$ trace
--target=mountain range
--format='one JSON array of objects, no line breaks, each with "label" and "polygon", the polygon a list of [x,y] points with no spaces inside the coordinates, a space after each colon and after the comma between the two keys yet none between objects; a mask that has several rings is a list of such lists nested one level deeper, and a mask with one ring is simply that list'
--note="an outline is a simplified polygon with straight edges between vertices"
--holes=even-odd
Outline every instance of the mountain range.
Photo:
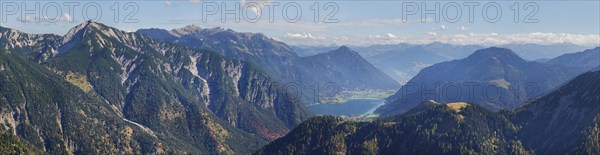
[{"label": "mountain range", "polygon": [[2,49],[9,49],[20,54],[24,55],[30,59],[36,62],[43,62],[50,58],[55,57],[58,53],[58,47],[63,37],[58,35],[52,34],[31,34],[23,33],[17,30],[13,29],[5,28],[0,26],[0,41]]},{"label": "mountain range", "polygon": [[537,99],[514,111],[514,113],[508,115],[515,123],[522,127],[518,135],[523,139],[523,144],[528,147],[535,148],[540,154],[548,154],[566,152],[585,152],[586,154],[600,151],[600,145],[598,145],[600,138],[600,101],[600,71],[596,68],[595,70],[585,73],[574,78],[574,79],[542,97]]},{"label": "mountain range", "polygon": [[342,118],[327,116],[311,118],[300,125],[285,136],[272,142],[255,153],[258,154],[320,154],[334,152],[344,154],[594,154],[600,151],[598,143],[600,139],[600,99],[597,94],[600,94],[600,71],[596,70],[582,74],[545,96],[535,100],[516,110],[506,110],[498,112],[492,112],[476,104],[462,102],[440,103],[432,100],[422,102],[406,113],[376,120],[372,122],[348,121]]},{"label": "mountain range", "polygon": [[406,83],[410,79],[416,75],[422,69],[431,65],[446,61],[463,58],[467,56],[477,49],[481,49],[483,47],[474,45],[468,46],[457,46],[448,44],[444,44],[437,42],[425,45],[412,45],[396,46],[402,48],[395,48],[380,54],[369,57],[367,59],[376,66],[381,69],[396,80],[402,83]]},{"label": "mountain range", "polygon": [[[221,28],[203,29],[194,25],[171,30],[153,29],[141,29],[136,32],[127,32],[90,20],[71,28],[65,35],[45,34],[28,34],[15,29],[0,27],[0,139],[0,154],[292,154],[582,154],[594,154],[600,151],[600,48],[573,50],[582,47],[569,44],[546,45],[526,44],[510,44],[512,50],[502,47],[485,48],[477,45],[450,45],[436,42],[424,45],[403,44],[362,47],[354,46],[334,46],[312,47],[290,46],[259,33],[243,33]],[[320,116],[314,117],[306,108],[306,104],[317,103],[342,91],[367,90],[391,90],[400,89],[372,114],[346,117]],[[543,55],[523,54],[527,49]],[[568,51],[582,51],[563,55]],[[398,82],[407,82],[401,87]]]},{"label": "mountain range", "polygon": [[[278,82],[286,85],[290,92],[295,92],[300,99],[308,104],[321,101],[323,97],[330,97],[345,90],[370,89],[395,89],[399,88],[399,84],[375,67],[354,51],[346,47],[333,48],[324,54],[315,55],[310,57],[300,57],[295,53],[291,47],[284,43],[269,38],[262,34],[246,33],[241,33],[228,29],[217,28],[203,29],[194,25],[190,25],[182,28],[170,30],[156,29],[140,29],[135,33],[144,35],[155,39],[179,44],[194,48],[203,49],[209,49],[230,58],[241,60],[253,63],[265,71]],[[332,92],[329,87],[332,83],[336,90]],[[361,74],[357,74],[353,71],[361,71]],[[377,80],[365,80],[373,78]],[[327,92],[322,94],[318,92]]]},{"label": "mountain range", "polygon": [[465,101],[479,104],[481,106],[491,110],[512,109],[522,106],[522,103],[540,96],[570,79],[570,78],[582,72],[566,67],[551,65],[535,62],[526,61],[510,50],[504,48],[490,47],[492,48],[481,49],[476,51],[467,58],[439,63],[423,69],[395,94],[386,99],[386,104],[375,111],[386,115],[391,115],[405,112],[413,107],[418,103],[432,99],[442,102],[452,102]]},{"label": "mountain range", "polygon": [[[105,121],[132,126],[136,130],[127,129],[127,133],[133,132],[150,138],[144,138],[142,142],[160,146],[166,152],[181,152],[241,153],[250,151],[272,139],[283,135],[310,115],[299,100],[252,63],[227,58],[217,53],[154,40],[138,34],[125,32],[93,21],[88,21],[73,28],[65,36],[45,38],[43,42],[35,43],[29,42],[44,37],[24,33],[3,27],[0,38],[7,41],[2,47],[18,47],[7,49],[16,58],[23,57],[30,60],[18,60],[23,65],[39,66],[40,74],[26,75],[30,78],[39,78],[49,76],[59,81],[49,85],[64,85],[68,88],[78,88],[77,93],[60,94],[62,88],[48,88],[28,83],[29,79],[21,77],[16,86],[27,87],[21,89],[46,90],[55,90],[42,93],[16,92],[12,91],[8,94],[10,98],[21,97],[24,101],[3,100],[0,105],[16,107],[5,109],[6,119],[11,119],[13,123],[6,125],[16,127],[6,131],[12,132],[35,145],[39,150],[57,149],[64,152],[95,152],[105,150],[121,153],[130,149],[125,147],[110,149],[120,145],[101,142],[121,140],[105,137],[103,141],[83,138],[85,141],[72,141],[69,136],[56,129],[44,128],[52,123],[69,123],[68,127],[103,131],[114,131]],[[34,111],[28,112],[28,99],[44,99],[59,95],[90,96],[88,104],[75,104],[82,99],[73,99],[73,108],[66,112],[94,116],[89,120],[97,120],[96,124],[71,124],[68,116],[54,115],[54,119],[46,120],[32,119],[46,117],[45,111],[53,107],[42,107],[55,105],[61,108],[70,108],[51,103],[40,102],[41,106]],[[101,110],[78,111],[77,108],[89,108],[90,106]],[[132,149],[158,153],[159,149]],[[113,117],[117,122],[95,117]],[[69,147],[50,147],[55,143]],[[8,75],[5,79],[17,78],[16,75]],[[47,134],[36,133],[43,129]],[[2,88],[2,90],[16,90],[12,88]],[[27,49],[42,50],[25,52]],[[14,113],[26,115],[18,117]],[[61,79],[69,83],[60,83]],[[1,84],[6,87],[11,85]],[[104,136],[94,135],[99,138]]]},{"label": "mountain range", "polygon": [[[476,50],[489,47],[485,45],[456,45],[436,42],[421,45],[417,44],[409,44],[405,43],[384,45],[358,46],[349,46],[355,50],[368,61],[375,66],[380,69],[399,83],[406,83],[422,69],[437,63],[464,58],[470,55]],[[547,61],[551,58],[567,53],[572,53],[577,51],[581,51],[590,47],[566,43],[545,45],[541,44],[530,44],[532,43],[522,44],[515,43],[511,44],[498,45],[496,46],[510,49],[523,58],[527,60],[539,60],[543,59]],[[299,55],[308,56],[326,52],[336,46],[304,46],[298,45],[291,48]]]},{"label": "mountain range", "polygon": [[154,132],[138,124],[130,123],[115,113],[109,105],[100,99],[83,91],[44,67],[24,59],[12,52],[0,49],[0,83],[1,89],[0,104],[2,108],[1,115],[0,132],[4,135],[16,135],[20,142],[28,149],[42,151],[53,154],[82,153],[137,153],[164,152],[167,146],[162,147]]}]

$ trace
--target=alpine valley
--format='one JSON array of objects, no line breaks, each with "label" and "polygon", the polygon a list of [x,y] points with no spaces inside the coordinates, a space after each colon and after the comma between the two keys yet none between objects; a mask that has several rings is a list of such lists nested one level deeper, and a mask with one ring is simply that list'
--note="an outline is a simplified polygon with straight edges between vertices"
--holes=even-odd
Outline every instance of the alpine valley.
[{"label": "alpine valley", "polygon": [[[600,154],[600,47],[586,47],[567,43],[547,45],[527,44],[508,44],[491,47],[484,45],[455,45],[436,42],[425,44],[399,44],[360,46],[292,46],[259,33],[248,33],[220,28],[204,28],[194,25],[168,30],[152,28],[128,32],[91,20],[71,27],[65,35],[24,33],[16,28],[0,27],[0,136],[0,154]],[[378,103],[358,110],[362,113],[337,116],[315,115],[306,107],[322,104],[332,107],[346,104],[352,100]]]},{"label": "alpine valley", "polygon": [[271,143],[259,150],[256,154],[324,154],[333,152],[343,154],[594,154],[600,152],[600,101],[600,71],[596,70],[582,74],[555,90],[542,97],[532,101],[527,105],[515,110],[506,110],[495,112],[488,110],[477,104],[465,102],[439,103],[433,100],[421,102],[407,112],[369,122],[351,121],[330,116],[324,116],[312,118],[306,121],[293,130],[287,135]]}]

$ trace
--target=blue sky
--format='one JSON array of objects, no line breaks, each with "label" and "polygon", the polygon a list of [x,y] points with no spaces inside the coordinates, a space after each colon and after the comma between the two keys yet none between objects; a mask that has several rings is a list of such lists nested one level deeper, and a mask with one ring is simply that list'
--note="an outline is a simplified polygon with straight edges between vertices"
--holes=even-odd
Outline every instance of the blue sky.
[{"label": "blue sky", "polygon": [[[472,1],[395,1],[388,0],[370,1],[361,0],[323,1],[263,0],[259,1],[243,0],[210,1],[204,0],[181,0],[123,1],[110,1],[104,0],[99,2],[89,1],[28,1],[24,3],[20,1],[2,1],[0,9],[2,19],[0,24],[4,27],[8,27],[31,33],[52,33],[63,35],[70,28],[88,19],[96,17],[96,10],[94,6],[98,6],[102,13],[96,18],[99,22],[128,31],[134,31],[141,28],[155,28],[172,29],[194,24],[204,28],[221,27],[243,32],[263,33],[270,37],[290,44],[321,45],[358,45],[406,43],[426,43],[437,41],[454,44],[552,43],[567,42],[586,45],[597,45],[600,41],[600,1],[486,1],[482,2]],[[233,15],[226,15],[225,22],[221,21],[222,7],[242,11],[240,22],[235,22]],[[435,8],[436,3],[440,4],[435,14],[441,19],[437,23],[433,14],[427,14],[422,22],[421,14],[423,5],[430,10]],[[269,21],[270,13],[267,4],[280,4],[274,7],[273,21]],[[319,6],[319,23],[314,23],[315,3]],[[302,9],[302,15],[297,21],[293,20],[296,15],[295,5]],[[28,10],[37,9],[42,13],[25,12],[25,16],[21,16],[24,5]],[[129,23],[124,22],[126,16],[130,15],[135,7],[137,11],[133,15]],[[473,16],[469,15],[467,4],[474,5]],[[334,23],[323,23],[323,20],[334,11],[330,19]],[[515,12],[518,3],[519,22],[514,22]],[[500,17],[497,21],[493,20],[497,12],[496,7],[501,9]],[[533,23],[523,23],[528,14],[534,15],[530,18]],[[115,4],[118,4],[118,22],[115,22]],[[66,4],[78,6],[70,12]],[[220,7],[217,12],[211,12],[211,7]],[[414,5],[419,9],[414,12],[410,10]],[[260,13],[260,20],[251,20]],[[262,12],[258,12],[255,6],[260,6]],[[283,12],[287,12],[288,20],[284,18]],[[59,6],[61,11],[56,11],[55,6]],[[473,18],[473,22],[469,22],[469,17]],[[39,9],[34,5],[39,3]],[[241,7],[235,7],[238,2]],[[13,10],[16,5],[19,10]],[[408,15],[403,19],[403,13]],[[203,21],[204,16],[209,17]],[[486,11],[483,6],[488,6]],[[488,18],[483,18],[486,13]],[[457,9],[461,14],[457,15]],[[288,6],[286,11],[284,6]],[[85,5],[88,9],[84,10]]]}]

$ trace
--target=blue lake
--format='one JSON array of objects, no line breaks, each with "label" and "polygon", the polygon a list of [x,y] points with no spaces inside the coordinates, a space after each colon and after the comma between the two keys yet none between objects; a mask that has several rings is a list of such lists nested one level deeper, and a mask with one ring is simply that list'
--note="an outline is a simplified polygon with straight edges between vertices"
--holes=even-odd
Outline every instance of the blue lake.
[{"label": "blue lake", "polygon": [[375,109],[384,104],[384,100],[380,99],[353,99],[343,103],[329,104],[313,104],[307,106],[308,110],[317,115],[337,115],[335,116],[344,115],[353,115],[372,114]]}]

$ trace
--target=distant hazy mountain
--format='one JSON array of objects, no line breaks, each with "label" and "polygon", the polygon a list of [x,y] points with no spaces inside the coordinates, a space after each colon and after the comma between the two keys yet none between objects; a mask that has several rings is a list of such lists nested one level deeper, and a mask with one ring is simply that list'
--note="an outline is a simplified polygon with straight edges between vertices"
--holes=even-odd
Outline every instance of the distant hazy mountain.
[{"label": "distant hazy mountain", "polygon": [[[251,151],[269,140],[283,135],[310,115],[303,104],[261,70],[250,63],[226,58],[219,54],[205,50],[200,50],[174,44],[157,41],[134,33],[129,33],[92,21],[88,21],[73,28],[65,35],[52,42],[61,42],[57,48],[59,52],[41,64],[53,71],[59,77],[78,87],[83,93],[99,98],[101,104],[89,106],[107,106],[109,111],[131,123],[155,134],[165,151],[176,153],[188,152],[205,153],[243,153]],[[66,149],[77,149],[64,151],[75,153],[79,151],[89,152],[83,147],[75,147],[81,145],[90,146],[83,143]],[[97,119],[100,123],[88,127],[112,130],[111,126],[105,126],[100,122],[109,120]],[[97,147],[102,150],[111,150],[119,145],[106,144]],[[81,138],[91,142],[93,137],[105,137],[101,135]],[[19,42],[3,35],[1,39],[7,39],[13,42]],[[107,137],[106,141],[120,141],[119,139]],[[47,110],[55,111],[49,107],[40,111]],[[46,140],[57,140],[46,136]],[[44,149],[46,145],[40,145],[39,149]],[[125,150],[129,148],[116,148],[116,150]],[[36,85],[26,82],[22,85]],[[57,89],[49,92],[62,92]],[[15,102],[7,101],[8,105]],[[17,132],[24,131],[18,128]]]},{"label": "distant hazy mountain", "polygon": [[600,95],[600,71],[594,71],[580,75],[558,89],[538,99],[519,109],[493,112],[476,104],[461,102],[447,103],[443,104],[432,100],[420,103],[406,113],[379,119],[372,122],[347,121],[342,118],[330,116],[311,118],[294,129],[287,135],[272,142],[255,153],[258,154],[330,154],[334,153],[343,154],[594,154],[600,152]]},{"label": "distant hazy mountain", "polygon": [[[330,79],[330,81],[343,87],[348,86],[352,86],[360,88],[393,88],[398,86],[395,82],[381,71],[364,59],[356,52],[345,46],[339,48],[326,53],[314,55],[315,56],[304,57],[299,61],[298,70],[303,73],[303,76],[312,76],[316,82],[319,78],[326,79]],[[305,75],[311,73],[315,75]],[[374,81],[380,81],[378,82],[372,82]]]},{"label": "distant hazy mountain", "polygon": [[[465,58],[477,49],[486,48],[486,45],[454,45],[437,42],[422,45],[414,44],[406,44],[406,43],[386,45],[356,46],[350,46],[371,63],[391,77],[395,80],[401,83],[405,83],[417,74],[422,68],[441,62]],[[510,49],[518,55],[527,60],[544,60],[558,56],[562,54],[575,52],[584,50],[589,47],[566,43],[561,44],[552,44],[548,45],[536,44],[507,44],[497,46]],[[307,53],[313,54],[323,53],[327,47],[298,46],[293,48],[296,53],[303,53],[301,55]]]},{"label": "distant hazy mountain", "polygon": [[404,83],[411,79],[413,77],[422,69],[437,63],[466,57],[474,51],[481,48],[481,46],[456,46],[448,44],[436,43],[424,45],[415,45],[411,47],[407,47],[403,49],[391,50],[384,53],[366,58],[372,63],[397,81]]},{"label": "distant hazy mountain", "polygon": [[296,46],[291,46],[292,49],[298,56],[303,57],[311,56],[323,53],[326,53],[337,48],[339,48],[339,46],[307,46],[300,45]]},{"label": "distant hazy mountain", "polygon": [[589,70],[596,67],[600,66],[600,47],[597,47],[593,49],[588,49],[581,52],[564,54],[555,58],[549,60],[545,63],[551,64],[567,66],[574,67],[582,68],[584,70]]},{"label": "distant hazy mountain", "polygon": [[[352,46],[351,48],[358,52],[359,54],[396,81],[402,83],[406,82],[415,75],[423,68],[431,65],[437,63],[454,59],[462,58],[468,56],[473,51],[482,47],[480,46],[457,46],[437,42],[425,45],[404,44],[382,45],[373,45],[364,47],[358,46]],[[295,46],[297,47],[293,47],[294,51],[300,55],[314,55],[324,53],[329,47]]]},{"label": "distant hazy mountain", "polygon": [[394,95],[388,98],[385,105],[375,111],[387,115],[405,112],[411,108],[417,103],[431,99],[443,102],[454,102],[463,101],[475,103],[492,110],[497,110],[507,108],[511,109],[520,107],[525,101],[533,99],[556,87],[580,72],[559,66],[553,66],[535,62],[529,62],[521,58],[508,49],[491,47],[484,49],[478,50],[467,58],[440,63],[426,68],[422,70],[405,85]]},{"label": "distant hazy mountain", "polygon": [[[365,47],[357,46],[350,47],[355,50],[364,58],[396,81],[402,83],[406,82],[415,75],[423,68],[433,64],[453,59],[453,57],[447,55],[455,52],[456,51],[463,51],[455,49],[452,45],[437,43],[433,43],[428,45],[399,44],[389,45],[374,45]],[[309,56],[324,53],[329,51],[330,47],[293,46],[293,50],[300,55],[304,55]],[[469,49],[466,51],[473,51],[478,48]],[[448,46],[443,49],[439,46]]]},{"label": "distant hazy mountain", "polygon": [[552,59],[550,58],[541,58],[539,59],[533,60],[533,61],[541,63],[545,63],[549,61],[550,60]]},{"label": "distant hazy mountain", "polygon": [[353,46],[352,48],[356,49],[362,55],[366,58],[370,58],[381,54],[392,52],[400,52],[410,47],[419,46],[415,44],[399,43],[401,44],[397,44],[377,45],[372,45],[364,47],[358,46]]},{"label": "distant hazy mountain", "polygon": [[533,60],[545,58],[553,58],[563,54],[576,52],[584,50],[591,47],[587,46],[583,46],[570,43],[551,44],[547,45],[530,43],[526,43],[520,44],[514,43],[512,44],[499,45],[498,47],[501,47],[510,49],[516,53],[521,57],[527,60]]},{"label": "distant hazy mountain", "polygon": [[[410,47],[417,46],[417,45],[401,43],[401,44],[378,45],[364,46],[354,46],[348,45],[348,47],[356,50],[359,54],[365,58],[369,58],[373,56],[379,55],[387,52],[394,51],[401,51],[405,49]],[[340,46],[317,46],[299,45],[295,45],[297,46],[292,46],[292,48],[296,54],[303,57],[308,56],[316,55],[317,54],[326,53],[330,51],[339,47]]]},{"label": "distant hazy mountain", "polygon": [[[365,89],[396,89],[400,86],[385,74],[370,66],[360,55],[346,55],[341,58],[326,58],[329,54],[320,55],[303,58],[296,55],[291,47],[281,42],[276,41],[261,34],[243,33],[218,28],[204,29],[192,25],[182,28],[169,31],[157,29],[142,29],[137,31],[138,34],[142,34],[160,40],[169,41],[196,48],[205,49],[210,49],[218,52],[227,57],[250,62],[257,64],[260,68],[264,69],[268,74],[279,82],[285,84],[299,84],[300,86],[288,87],[299,90],[289,90],[300,93],[299,97],[308,103],[313,102],[315,98],[319,98],[314,95],[316,84],[320,87],[332,82],[339,86],[340,90]],[[363,68],[361,75],[370,74],[365,76],[374,77],[379,80],[359,81],[353,76],[338,76],[341,75],[355,75],[357,72],[343,72],[355,70],[345,70],[340,68],[350,68],[355,67]],[[327,61],[321,61],[320,64],[307,64],[308,59],[322,60],[327,59]],[[356,64],[350,62],[361,62]],[[317,88],[321,90],[328,88]],[[343,62],[335,62],[339,60]]]}]

